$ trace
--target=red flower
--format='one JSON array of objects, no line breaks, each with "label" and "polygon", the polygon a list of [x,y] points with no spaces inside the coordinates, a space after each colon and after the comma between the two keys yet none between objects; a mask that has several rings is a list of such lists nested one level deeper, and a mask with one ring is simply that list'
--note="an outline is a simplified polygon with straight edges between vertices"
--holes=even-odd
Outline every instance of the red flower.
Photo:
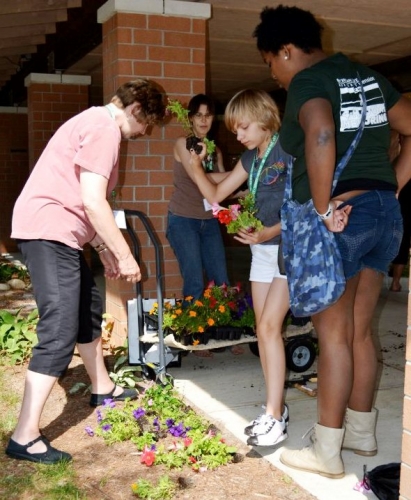
[{"label": "red flower", "polygon": [[232,217],[231,212],[228,210],[222,210],[218,212],[217,217],[220,223],[227,225],[233,220]]},{"label": "red flower", "polygon": [[191,463],[196,463],[197,461],[195,457],[191,456],[190,455],[189,460]]},{"label": "red flower", "polygon": [[192,438],[187,437],[183,439],[184,446],[187,447],[191,445],[193,440],[192,439]]},{"label": "red flower", "polygon": [[147,449],[146,448],[143,452],[140,460],[142,464],[146,464],[147,466],[151,466],[154,464],[156,456],[155,457],[155,452]]}]

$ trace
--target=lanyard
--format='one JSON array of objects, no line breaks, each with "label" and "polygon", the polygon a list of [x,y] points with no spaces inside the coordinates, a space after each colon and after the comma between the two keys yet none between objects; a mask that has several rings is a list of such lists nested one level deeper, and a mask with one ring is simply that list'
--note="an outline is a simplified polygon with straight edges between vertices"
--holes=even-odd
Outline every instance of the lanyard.
[{"label": "lanyard", "polygon": [[262,169],[263,168],[268,156],[275,145],[278,139],[278,133],[273,135],[261,161],[256,174],[254,178],[253,177],[254,168],[257,161],[257,154],[254,158],[253,163],[250,170],[249,179],[249,185],[250,191],[254,198],[255,199],[258,184]]}]

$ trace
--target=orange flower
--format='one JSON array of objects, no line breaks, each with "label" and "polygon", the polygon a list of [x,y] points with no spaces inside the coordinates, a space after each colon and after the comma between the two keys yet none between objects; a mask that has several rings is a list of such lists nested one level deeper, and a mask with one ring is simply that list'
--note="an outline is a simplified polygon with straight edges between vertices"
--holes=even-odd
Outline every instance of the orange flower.
[{"label": "orange flower", "polygon": [[209,326],[213,326],[215,323],[215,321],[211,318],[210,317],[207,321],[207,323]]},{"label": "orange flower", "polygon": [[193,300],[193,296],[187,296],[186,298],[185,296],[185,301],[189,302]]},{"label": "orange flower", "polygon": [[181,310],[183,309],[178,309],[175,311],[176,315],[181,315],[183,311]]},{"label": "orange flower", "polygon": [[203,304],[200,300],[196,300],[195,303],[196,306],[201,307],[203,306]]},{"label": "orange flower", "polygon": [[219,309],[219,312],[224,313],[225,311],[225,306],[221,305],[220,305],[218,309]]},{"label": "orange flower", "polygon": [[204,331],[204,328],[201,326],[198,327],[198,332],[201,333],[205,332]]},{"label": "orange flower", "polygon": [[195,346],[199,344],[200,342],[198,339],[196,340],[194,340],[192,345]]},{"label": "orange flower", "polygon": [[197,316],[197,312],[195,311],[190,311],[189,314],[190,317],[195,317]]}]

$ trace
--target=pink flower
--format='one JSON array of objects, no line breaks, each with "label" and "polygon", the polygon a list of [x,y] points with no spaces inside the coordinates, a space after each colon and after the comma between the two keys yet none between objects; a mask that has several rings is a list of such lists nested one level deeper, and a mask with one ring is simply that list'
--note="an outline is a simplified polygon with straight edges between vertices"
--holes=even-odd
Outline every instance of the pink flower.
[{"label": "pink flower", "polygon": [[241,205],[239,204],[234,204],[229,206],[231,212],[231,216],[232,220],[236,220],[238,217],[241,210]]}]

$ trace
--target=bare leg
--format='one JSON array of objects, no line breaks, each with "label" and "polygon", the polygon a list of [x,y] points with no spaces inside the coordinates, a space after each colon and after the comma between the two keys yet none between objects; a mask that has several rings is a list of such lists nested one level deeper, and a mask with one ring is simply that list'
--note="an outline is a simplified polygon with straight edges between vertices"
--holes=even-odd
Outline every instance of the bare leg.
[{"label": "bare leg", "polygon": [[267,283],[251,282],[253,305],[256,321],[256,328],[259,350],[259,355],[262,368],[263,374],[265,380],[267,379],[266,374],[266,359],[265,352],[262,346],[260,350],[260,340],[258,332],[259,330],[259,326],[263,311],[266,298],[271,284]]},{"label": "bare leg", "polygon": [[[108,374],[104,361],[101,337],[90,343],[84,344],[77,344],[77,348],[82,359],[87,372],[91,380],[92,390],[90,391],[94,394],[107,394],[112,391],[114,384]],[[117,388],[114,395],[118,396],[122,392],[121,388]]]},{"label": "bare leg", "polygon": [[348,281],[345,292],[338,302],[324,311],[313,316],[312,320],[318,336],[319,344],[318,371],[318,421],[320,425],[331,428],[342,428],[343,420],[353,384],[353,358],[352,347],[354,332],[354,303],[356,291],[359,280],[359,274]]},{"label": "bare leg", "polygon": [[[40,434],[39,428],[41,415],[45,404],[56,381],[57,377],[41,374],[28,370],[26,376],[24,395],[17,425],[11,438],[19,444],[24,445],[37,438]],[[38,442],[26,450],[30,453],[42,453],[46,451],[46,445],[42,442]]]},{"label": "bare leg", "polygon": [[364,269],[360,274],[360,278],[355,299],[354,318],[355,329],[353,345],[354,377],[352,390],[348,404],[349,408],[356,411],[365,412],[370,412],[373,404],[378,366],[378,362],[374,342],[372,336],[372,322],[374,313],[380,293],[383,281],[383,275],[371,269]]},{"label": "bare leg", "polygon": [[401,286],[400,279],[404,270],[405,266],[404,264],[393,264],[392,267],[392,281],[389,290],[394,292],[401,291]]},{"label": "bare leg", "polygon": [[257,302],[263,306],[259,308],[259,320],[257,324],[257,331],[260,357],[266,385],[267,398],[266,407],[266,413],[273,416],[277,420],[281,420],[283,409],[283,401],[285,370],[285,359],[284,344],[282,336],[282,325],[286,314],[289,308],[288,286],[286,280],[279,278],[275,278],[267,290],[267,284],[261,283],[253,282],[253,304]]}]

